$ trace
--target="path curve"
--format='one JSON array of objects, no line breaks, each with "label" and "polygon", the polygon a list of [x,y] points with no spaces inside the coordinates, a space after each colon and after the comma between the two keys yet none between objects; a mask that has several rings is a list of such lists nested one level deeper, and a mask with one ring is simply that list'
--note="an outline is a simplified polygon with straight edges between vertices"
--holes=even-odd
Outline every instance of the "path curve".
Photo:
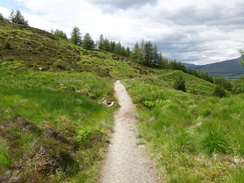
[{"label": "path curve", "polygon": [[106,159],[103,167],[101,173],[101,177],[100,182],[105,183],[153,183],[157,182],[156,172],[154,164],[149,160],[145,153],[143,149],[138,146],[138,139],[136,139],[134,132],[136,129],[135,123],[136,121],[135,112],[135,108],[133,103],[124,86],[120,81],[116,81],[114,85],[115,95],[121,107],[115,114],[114,118],[115,120],[114,132],[112,135],[111,141],[108,150]]}]

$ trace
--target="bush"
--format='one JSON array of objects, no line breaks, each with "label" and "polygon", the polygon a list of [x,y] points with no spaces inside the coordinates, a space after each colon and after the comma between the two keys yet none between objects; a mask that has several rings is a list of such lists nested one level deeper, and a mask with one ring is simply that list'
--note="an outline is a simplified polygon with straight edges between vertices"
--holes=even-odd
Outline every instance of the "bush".
[{"label": "bush", "polygon": [[222,98],[226,96],[226,92],[225,92],[224,88],[223,88],[220,86],[216,86],[214,92],[213,91],[213,96],[216,96]]},{"label": "bush", "polygon": [[2,46],[2,49],[11,49],[11,44],[10,46],[9,40],[5,40]]},{"label": "bush", "polygon": [[244,93],[244,75],[242,75],[234,82],[233,87],[233,93],[237,94],[242,93]]},{"label": "bush", "polygon": [[68,40],[66,33],[61,30],[57,29],[55,31],[51,31],[54,35],[54,36],[64,39]]},{"label": "bush", "polygon": [[175,82],[173,86],[174,89],[184,91],[182,92],[186,92],[185,83],[185,81],[181,75]]}]

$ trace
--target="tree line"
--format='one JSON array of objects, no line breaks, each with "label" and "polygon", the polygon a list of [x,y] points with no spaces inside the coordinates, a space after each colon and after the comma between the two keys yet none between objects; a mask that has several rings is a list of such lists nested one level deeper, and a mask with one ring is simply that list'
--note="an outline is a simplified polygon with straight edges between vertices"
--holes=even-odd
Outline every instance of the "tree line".
[{"label": "tree line", "polygon": [[27,25],[27,26],[29,25],[28,22],[21,13],[20,10],[13,10],[13,8],[10,12],[9,19],[5,18],[2,14],[1,12],[0,15],[0,19],[1,21],[5,21],[10,22],[14,24]]},{"label": "tree line", "polygon": [[[158,51],[158,47],[150,41],[143,41],[142,39],[140,43],[136,42],[132,50],[128,47],[123,46],[120,42],[116,42],[108,39],[101,34],[98,40],[95,44],[95,42],[88,32],[83,37],[79,28],[75,26],[72,30],[70,39],[68,39],[67,34],[61,30],[58,29],[49,31],[55,36],[64,39],[68,40],[74,44],[82,47],[89,50],[96,49],[111,52],[123,56],[130,57],[132,61],[144,65],[148,67],[152,67],[164,69],[180,70],[191,75],[198,77],[215,84],[225,89],[234,93],[244,93],[244,77],[242,76],[237,80],[233,83],[229,80],[223,77],[213,77],[206,72],[202,72],[194,69],[189,69],[182,63],[178,62],[175,60],[170,60],[164,57],[162,53]],[[0,21],[7,21],[15,24],[25,25],[29,26],[28,21],[24,17],[19,10],[11,10],[9,17],[9,19],[5,18],[0,12]],[[242,56],[242,60],[241,64],[244,64],[244,51],[240,51]]]}]

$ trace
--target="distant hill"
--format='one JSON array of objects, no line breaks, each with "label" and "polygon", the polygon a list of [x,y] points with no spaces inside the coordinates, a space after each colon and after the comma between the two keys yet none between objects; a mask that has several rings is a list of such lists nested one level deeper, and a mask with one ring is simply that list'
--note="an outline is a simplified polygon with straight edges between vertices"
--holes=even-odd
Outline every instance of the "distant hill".
[{"label": "distant hill", "polygon": [[194,69],[198,70],[200,68],[204,66],[202,65],[198,65],[185,63],[183,64],[189,69]]},{"label": "distant hill", "polygon": [[229,78],[236,78],[240,75],[243,75],[244,73],[244,68],[239,64],[240,58],[236,58],[238,59],[234,59],[220,62],[211,64],[204,65],[198,66],[200,65],[189,64],[185,64],[187,68],[195,69],[199,70],[203,72],[208,72],[210,75],[215,76],[223,76]]}]

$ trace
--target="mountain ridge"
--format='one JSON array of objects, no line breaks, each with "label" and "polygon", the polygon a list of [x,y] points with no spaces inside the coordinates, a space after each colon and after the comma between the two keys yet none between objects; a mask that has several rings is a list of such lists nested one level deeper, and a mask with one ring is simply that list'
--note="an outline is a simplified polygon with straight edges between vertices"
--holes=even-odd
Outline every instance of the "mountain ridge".
[{"label": "mountain ridge", "polygon": [[244,74],[244,69],[239,62],[240,62],[241,57],[239,57],[239,58],[227,60],[220,62],[203,65],[199,65],[191,64],[186,63],[185,66],[190,69],[194,69],[198,70],[202,72],[207,72],[211,75],[217,77],[222,76],[228,78],[236,78]]}]

